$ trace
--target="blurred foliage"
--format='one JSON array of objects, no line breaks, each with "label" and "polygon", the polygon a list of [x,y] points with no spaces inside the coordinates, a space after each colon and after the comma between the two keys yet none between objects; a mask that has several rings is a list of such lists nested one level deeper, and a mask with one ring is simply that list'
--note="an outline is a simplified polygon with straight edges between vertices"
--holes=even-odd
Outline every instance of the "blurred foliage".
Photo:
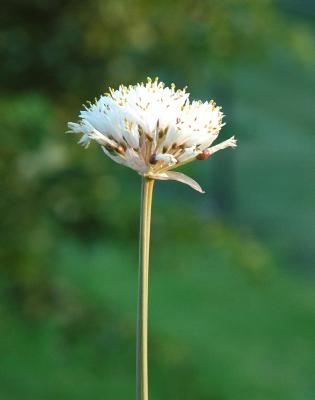
[{"label": "blurred foliage", "polygon": [[315,50],[314,38],[304,25],[296,23],[288,24],[271,1],[233,0],[198,1],[184,0],[167,1],[93,0],[86,2],[81,0],[33,1],[25,2],[14,0],[7,1],[1,17],[4,26],[0,48],[2,63],[1,85],[9,91],[22,89],[42,90],[60,101],[75,93],[75,99],[94,96],[100,92],[100,84],[117,85],[122,81],[127,82],[143,79],[143,73],[150,75],[159,73],[182,84],[188,82],[198,90],[209,80],[210,68],[214,68],[217,78],[229,74],[232,66],[239,60],[257,60],[268,59],[273,50],[299,56],[304,59]]},{"label": "blurred foliage", "polygon": [[313,334],[311,285],[304,276],[313,278],[315,221],[314,216],[315,188],[311,174],[314,169],[314,125],[315,7],[311,1],[210,0],[190,1],[71,0],[41,1],[5,0],[1,10],[0,65],[1,154],[0,163],[1,198],[0,305],[0,398],[5,400],[54,398],[83,400],[92,397],[124,399],[133,394],[137,245],[140,181],[137,175],[110,162],[93,146],[86,152],[74,144],[75,137],[63,135],[68,120],[75,120],[81,103],[122,82],[131,83],[158,75],[169,84],[173,80],[180,86],[188,85],[193,97],[217,99],[227,115],[227,129],[236,132],[240,145],[235,153],[229,152],[186,168],[187,173],[198,178],[208,193],[202,197],[175,183],[157,184],[154,202],[151,279],[152,293],[151,335],[152,399],[198,399],[309,400],[313,391],[310,350]]}]

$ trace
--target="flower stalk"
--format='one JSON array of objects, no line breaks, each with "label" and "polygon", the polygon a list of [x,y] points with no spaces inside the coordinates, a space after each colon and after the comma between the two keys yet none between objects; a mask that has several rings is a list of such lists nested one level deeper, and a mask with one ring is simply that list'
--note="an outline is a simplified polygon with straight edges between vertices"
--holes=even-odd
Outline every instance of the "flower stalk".
[{"label": "flower stalk", "polygon": [[138,299],[137,314],[137,336],[136,359],[136,400],[148,400],[148,295],[149,261],[150,233],[152,196],[153,192],[154,180],[147,177],[142,177],[142,184],[141,202],[140,221],[139,255]]}]

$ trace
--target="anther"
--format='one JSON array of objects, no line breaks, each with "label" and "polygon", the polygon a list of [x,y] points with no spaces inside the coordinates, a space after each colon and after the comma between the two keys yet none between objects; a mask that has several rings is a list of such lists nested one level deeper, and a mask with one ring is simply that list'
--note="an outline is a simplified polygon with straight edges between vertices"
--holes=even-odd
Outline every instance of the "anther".
[{"label": "anther", "polygon": [[196,157],[197,160],[206,160],[208,159],[210,155],[209,150],[205,149],[207,150],[203,150],[202,153],[198,154]]},{"label": "anther", "polygon": [[153,138],[149,135],[147,134],[145,135],[148,141],[151,142],[153,141]]},{"label": "anther", "polygon": [[125,153],[125,149],[123,145],[119,144],[116,149],[116,150],[119,154],[124,155]]}]

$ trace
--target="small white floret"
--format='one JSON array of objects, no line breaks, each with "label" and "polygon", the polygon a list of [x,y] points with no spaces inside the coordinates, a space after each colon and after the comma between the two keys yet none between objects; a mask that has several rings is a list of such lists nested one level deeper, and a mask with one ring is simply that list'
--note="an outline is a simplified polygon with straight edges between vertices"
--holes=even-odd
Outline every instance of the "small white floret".
[{"label": "small white floret", "polygon": [[167,171],[197,159],[204,160],[212,154],[223,149],[236,146],[236,141],[234,137],[212,147],[212,143],[218,136],[221,129],[224,125],[223,120],[224,115],[220,108],[213,102],[190,101],[189,96],[185,89],[181,90],[177,89],[174,84],[167,88],[162,82],[148,78],[147,82],[128,86],[120,85],[117,90],[109,89],[109,94],[100,97],[94,104],[90,103],[79,113],[79,123],[68,122],[69,132],[83,134],[78,142],[86,148],[93,141],[97,142],[103,149],[105,154],[116,162],[133,169],[142,175],[150,175],[157,179],[174,179],[188,184],[198,190],[202,189],[182,174]]}]

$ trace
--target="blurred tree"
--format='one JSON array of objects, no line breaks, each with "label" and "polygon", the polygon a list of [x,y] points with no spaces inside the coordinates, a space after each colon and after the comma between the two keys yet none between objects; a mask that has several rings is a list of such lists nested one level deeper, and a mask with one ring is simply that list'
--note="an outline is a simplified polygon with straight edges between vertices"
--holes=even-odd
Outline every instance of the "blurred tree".
[{"label": "blurred tree", "polygon": [[116,84],[122,81],[129,82],[143,79],[145,74],[160,74],[165,78],[176,79],[181,85],[188,81],[194,90],[203,91],[206,96],[209,91],[205,88],[209,83],[209,78],[214,81],[228,75],[230,69],[240,60],[264,60],[275,48],[286,47],[289,38],[297,32],[296,24],[287,24],[271,1],[247,0],[202,1],[182,0],[168,1],[92,0],[88,2],[83,1],[59,0],[53,2],[32,0],[28,2],[6,1],[1,14],[2,38],[0,45],[0,53],[2,61],[0,82],[3,89],[8,91],[25,89],[42,90],[62,102],[71,96],[86,98],[98,94],[100,83]]}]

